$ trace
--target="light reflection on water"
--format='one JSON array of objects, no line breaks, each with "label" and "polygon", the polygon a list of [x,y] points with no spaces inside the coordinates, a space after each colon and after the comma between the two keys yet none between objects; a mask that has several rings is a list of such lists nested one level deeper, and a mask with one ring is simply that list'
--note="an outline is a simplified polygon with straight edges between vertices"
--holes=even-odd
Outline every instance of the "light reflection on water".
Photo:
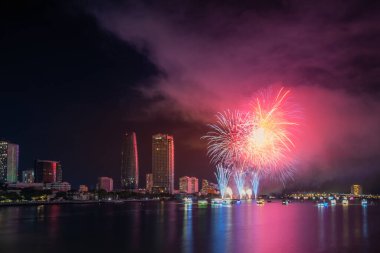
[{"label": "light reflection on water", "polygon": [[367,207],[363,207],[362,210],[362,233],[364,238],[368,238],[368,222],[367,211]]},{"label": "light reflection on water", "polygon": [[342,234],[343,238],[343,246],[344,248],[348,248],[349,247],[350,233],[350,228],[349,213],[349,206],[345,205],[342,206],[343,210],[343,230]]},{"label": "light reflection on water", "polygon": [[380,252],[380,242],[377,237],[380,225],[379,206],[362,207],[358,205],[328,207],[318,208],[312,203],[294,203],[284,207],[281,203],[267,203],[263,206],[258,206],[252,202],[230,207],[208,208],[199,208],[195,205],[186,206],[175,202],[136,203],[122,204],[82,205],[11,207],[0,208],[0,252],[56,253],[65,252],[76,252],[80,249],[85,252],[182,252],[186,253],[203,252],[225,253],[230,252],[270,252],[293,253],[316,252]]},{"label": "light reflection on water", "polygon": [[193,235],[192,216],[192,205],[184,205],[183,220],[182,242],[182,252],[187,253],[192,253],[193,251]]},{"label": "light reflection on water", "polygon": [[318,207],[318,224],[317,222],[318,228],[318,241],[319,239],[318,246],[318,251],[322,251],[321,252],[325,251],[326,242],[325,233],[325,217],[325,213],[327,210],[327,208],[323,207]]}]

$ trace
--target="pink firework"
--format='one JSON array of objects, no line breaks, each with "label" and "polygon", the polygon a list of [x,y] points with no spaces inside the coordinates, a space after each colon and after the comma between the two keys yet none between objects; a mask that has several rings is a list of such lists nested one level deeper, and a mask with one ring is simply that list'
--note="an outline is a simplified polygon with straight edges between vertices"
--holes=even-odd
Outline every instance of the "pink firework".
[{"label": "pink firework", "polygon": [[299,111],[294,103],[291,102],[290,91],[283,88],[276,90],[270,88],[259,92],[257,96],[251,102],[251,115],[248,134],[245,138],[245,154],[253,167],[257,170],[266,172],[272,177],[277,177],[283,180],[292,176],[293,170],[293,152],[295,145],[293,140],[295,132],[299,123]]},{"label": "pink firework", "polygon": [[208,140],[208,154],[210,157],[212,163],[217,164],[221,163],[228,166],[237,167],[236,165],[244,163],[244,139],[247,135],[246,131],[248,130],[247,126],[250,118],[248,113],[242,113],[238,111],[231,112],[228,110],[224,112],[216,114],[217,121],[213,124],[209,124],[211,131],[201,138]]}]

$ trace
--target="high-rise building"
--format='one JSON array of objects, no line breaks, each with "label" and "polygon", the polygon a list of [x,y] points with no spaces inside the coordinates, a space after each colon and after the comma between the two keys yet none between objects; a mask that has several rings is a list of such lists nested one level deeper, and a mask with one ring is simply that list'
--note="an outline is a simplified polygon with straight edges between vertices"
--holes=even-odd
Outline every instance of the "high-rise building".
[{"label": "high-rise building", "polygon": [[152,173],[148,173],[147,175],[146,173],[146,191],[148,192],[152,192],[153,182],[153,175]]},{"label": "high-rise building", "polygon": [[60,162],[58,162],[56,168],[56,182],[60,182],[58,183],[62,182],[62,168]]},{"label": "high-rise building", "polygon": [[209,180],[203,179],[202,182],[201,194],[204,195],[213,194],[217,194],[218,192],[218,185],[214,183],[207,181]]},{"label": "high-rise building", "polygon": [[135,132],[130,133],[126,133],[123,137],[122,150],[121,156],[122,154],[121,165],[121,184],[124,189],[137,189],[138,187],[139,168],[138,163],[138,156],[136,136]]},{"label": "high-rise building", "polygon": [[0,141],[0,183],[13,183],[17,182],[18,171],[19,159],[19,145],[10,143],[6,141]]},{"label": "high-rise building", "polygon": [[362,189],[361,185],[355,184],[351,186],[351,194],[355,195],[353,196],[358,196],[362,194]]},{"label": "high-rise building", "polygon": [[88,192],[88,186],[86,185],[80,185],[79,188],[79,192]]},{"label": "high-rise building", "polygon": [[62,182],[62,169],[61,165],[59,161],[40,160],[36,160],[35,162],[35,166],[34,171],[35,182],[40,183],[49,183]]},{"label": "high-rise building", "polygon": [[209,183],[208,180],[204,179],[202,179],[202,181],[201,194],[206,195],[208,194],[209,187]]},{"label": "high-rise building", "polygon": [[22,173],[22,181],[23,183],[27,183],[29,184],[34,183],[34,170],[32,169],[28,170],[23,170]]},{"label": "high-rise building", "polygon": [[99,177],[98,180],[97,188],[98,190],[102,189],[108,192],[114,191],[113,190],[113,179],[108,177]]},{"label": "high-rise building", "polygon": [[192,177],[191,180],[191,191],[192,193],[196,193],[199,192],[199,182],[198,178],[194,177]]},{"label": "high-rise building", "polygon": [[198,178],[194,177],[192,177],[184,176],[179,179],[179,191],[185,193],[195,193],[199,191],[198,188]]},{"label": "high-rise building", "polygon": [[190,177],[186,176],[184,177],[180,177],[179,180],[179,191],[182,193],[188,193],[190,190]]},{"label": "high-rise building", "polygon": [[152,165],[153,183],[153,187],[152,191],[160,193],[173,193],[174,187],[174,140],[172,136],[165,134],[157,134],[152,136]]}]

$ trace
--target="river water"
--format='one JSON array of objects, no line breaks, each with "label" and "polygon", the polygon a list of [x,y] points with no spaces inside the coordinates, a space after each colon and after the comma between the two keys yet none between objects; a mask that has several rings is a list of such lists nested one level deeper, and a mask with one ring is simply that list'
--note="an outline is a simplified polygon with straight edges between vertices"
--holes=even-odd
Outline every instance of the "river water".
[{"label": "river water", "polygon": [[0,253],[22,253],[99,252],[109,253],[118,252],[168,252],[179,252],[190,253],[195,252],[222,253],[226,252],[240,253],[251,252],[258,253],[267,252],[296,253],[329,252],[380,252],[380,205],[365,206],[355,205],[318,208],[312,203],[295,203],[285,206],[279,202],[267,203],[263,206],[248,202],[230,207],[211,207],[201,208],[196,205],[188,206],[175,202],[131,202],[120,204],[52,205],[40,206],[0,207]]}]

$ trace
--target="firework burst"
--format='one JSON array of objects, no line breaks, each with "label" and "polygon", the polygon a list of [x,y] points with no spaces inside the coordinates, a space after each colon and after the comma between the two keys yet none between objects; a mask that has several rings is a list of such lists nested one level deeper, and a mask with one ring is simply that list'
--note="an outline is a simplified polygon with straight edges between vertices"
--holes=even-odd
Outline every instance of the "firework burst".
[{"label": "firework burst", "polygon": [[292,139],[294,134],[294,130],[298,125],[298,112],[295,108],[294,104],[290,102],[289,96],[290,91],[282,88],[277,91],[270,88],[262,91],[258,94],[251,104],[252,109],[251,113],[252,117],[250,118],[248,135],[244,138],[245,144],[244,150],[247,157],[246,160],[250,161],[252,167],[268,175],[273,178],[277,178],[284,182],[286,179],[291,177],[293,173],[292,159],[292,152],[295,145]]},{"label": "firework burst", "polygon": [[243,156],[244,143],[243,141],[247,133],[247,125],[249,122],[249,114],[236,111],[232,112],[228,110],[224,112],[216,115],[217,120],[215,124],[211,124],[207,125],[212,129],[206,135],[201,138],[208,140],[208,154],[211,159],[211,162],[215,164],[220,163],[226,165],[226,166],[241,167],[245,160]]},{"label": "firework burst", "polygon": [[[218,182],[225,177],[225,167],[229,168],[233,171],[233,175],[240,197],[242,196],[246,171],[251,171],[251,183],[255,197],[257,197],[259,188],[260,179],[263,177],[269,177],[273,179],[279,179],[282,183],[291,178],[294,172],[293,161],[294,161],[293,152],[295,146],[294,141],[294,130],[298,127],[299,112],[291,101],[290,96],[290,91],[283,88],[276,90],[270,88],[261,91],[255,96],[251,103],[251,110],[245,113],[237,111],[226,111],[222,113],[218,113],[216,123],[208,125],[212,129],[202,138],[208,140],[208,153],[212,163],[217,164],[217,176]],[[232,173],[229,169],[228,179]]]}]

